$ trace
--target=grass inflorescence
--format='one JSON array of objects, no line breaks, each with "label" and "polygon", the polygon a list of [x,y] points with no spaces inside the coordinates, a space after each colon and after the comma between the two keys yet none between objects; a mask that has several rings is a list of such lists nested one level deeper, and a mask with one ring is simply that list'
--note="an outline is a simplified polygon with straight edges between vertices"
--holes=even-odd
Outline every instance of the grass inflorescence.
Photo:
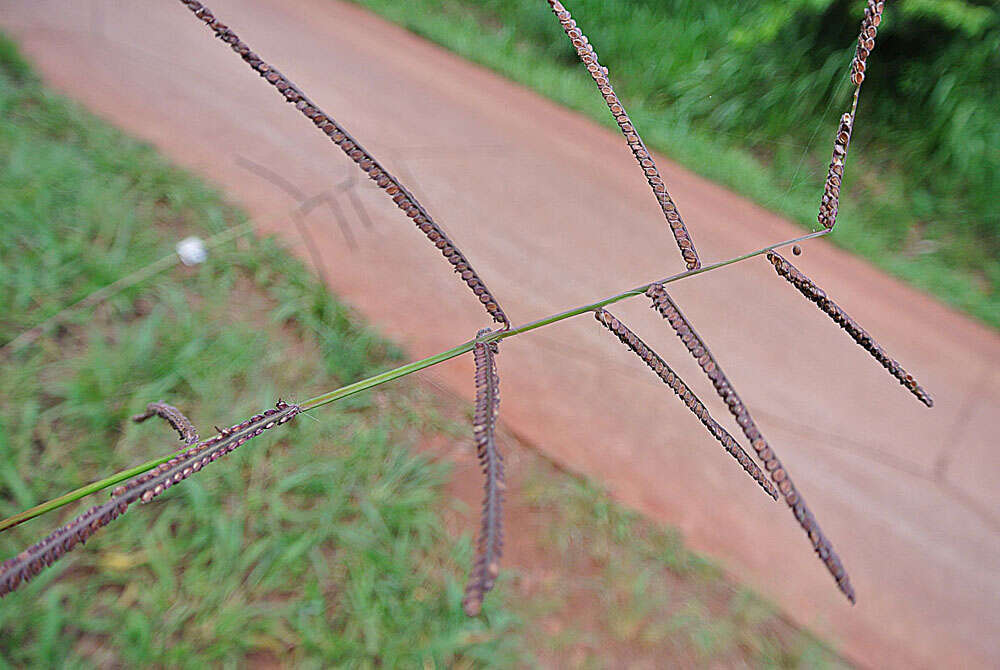
[{"label": "grass inflorescence", "polygon": [[162,401],[148,403],[145,412],[135,414],[131,418],[134,423],[141,423],[152,417],[160,417],[167,421],[171,427],[178,432],[180,439],[189,445],[196,443],[199,439],[198,433],[192,422],[177,408]]},{"label": "grass inflorescence", "polygon": [[707,409],[690,388],[662,358],[637,336],[621,321],[605,310],[601,309],[594,312],[597,321],[611,332],[643,361],[685,404],[698,418],[711,434],[769,496],[777,501],[778,493],[774,486],[750,457],[728,432],[712,418]]},{"label": "grass inflorescence", "polygon": [[255,72],[278,90],[280,94],[348,155],[369,178],[373,180],[414,223],[441,252],[472,291],[494,321],[509,328],[509,320],[494,297],[466,258],[411,192],[406,189],[399,180],[390,173],[339,123],[306,96],[304,92],[279,71],[266,62],[235,34],[233,30],[216,18],[211,10],[197,0],[179,0],[213,31],[218,38],[229,45]]},{"label": "grass inflorescence", "polygon": [[[503,533],[502,512],[504,492],[506,488],[503,460],[496,441],[496,431],[500,399],[498,374],[495,359],[498,344],[477,341],[474,349],[476,397],[473,424],[473,431],[479,462],[485,478],[479,537],[476,546],[476,553],[463,600],[463,608],[470,617],[480,614],[485,594],[492,590],[499,575],[499,564],[503,547]],[[477,335],[477,340],[490,332],[484,328]]]},{"label": "grass inflorescence", "polygon": [[650,153],[645,146],[638,131],[612,87],[608,70],[600,64],[596,51],[563,4],[555,0],[549,0],[549,5],[572,44],[577,54],[596,84],[649,184],[666,219],[688,269],[697,269],[702,265],[687,229]]},{"label": "grass inflorescence", "polygon": [[914,377],[903,368],[896,360],[892,358],[878,342],[834,301],[828,297],[825,291],[777,252],[769,251],[766,258],[772,265],[777,273],[795,287],[801,294],[814,303],[853,338],[856,343],[867,351],[896,379],[927,407],[933,407],[933,399],[919,384]]},{"label": "grass inflorescence", "polygon": [[855,602],[856,596],[848,575],[831,543],[826,537],[812,513],[792,481],[790,476],[752,418],[745,404],[719,365],[708,347],[683,314],[665,288],[655,284],[648,289],[647,294],[652,301],[652,305],[668,323],[696,360],[709,379],[750,442],[771,478],[776,485],[812,544],[815,551],[837,583],[838,587],[851,602]]}]

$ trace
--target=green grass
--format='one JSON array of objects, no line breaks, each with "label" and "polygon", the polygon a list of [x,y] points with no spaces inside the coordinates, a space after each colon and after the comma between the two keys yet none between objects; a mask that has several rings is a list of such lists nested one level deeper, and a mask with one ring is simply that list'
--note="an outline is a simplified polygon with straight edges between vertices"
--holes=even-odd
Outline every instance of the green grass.
[{"label": "green grass", "polygon": [[[846,73],[859,20],[860,3],[812,2],[804,17],[787,11],[788,28],[763,25],[761,15],[774,7],[768,2],[708,4],[691,0],[613,2],[577,0],[569,6],[610,71],[618,92],[647,144],[692,169],[809,228],[814,226],[838,117],[848,108]],[[837,229],[830,239],[893,274],[996,327],[1000,327],[1000,215],[995,205],[1000,121],[990,91],[997,86],[997,28],[974,39],[960,35],[949,41],[949,51],[940,55],[933,77],[914,57],[942,40],[943,32],[908,15],[896,19],[889,8],[863,93]],[[544,1],[534,0],[433,1],[354,0],[391,20],[613,128],[613,119]],[[776,32],[771,40],[747,45],[747,31]],[[895,89],[908,87],[920,93],[901,100]],[[985,10],[993,26],[997,15]]]},{"label": "green grass", "polygon": [[[591,654],[609,654],[612,666],[658,667],[666,656],[678,667],[725,667],[812,668],[845,667],[844,661],[819,639],[790,625],[773,606],[748,589],[727,579],[719,565],[687,548],[676,530],[660,527],[613,502],[604,492],[582,479],[555,474],[551,467],[540,463],[531,469],[520,495],[534,508],[554,517],[541,533],[539,552],[574,578],[568,583],[557,584],[550,593],[543,589],[520,613],[529,622],[567,611],[573,612],[557,635],[539,640],[536,626],[525,630],[532,648],[548,648],[555,658],[565,657],[581,645]],[[576,603],[586,603],[587,616],[580,616]]]},{"label": "green grass", "polygon": [[[0,601],[0,668],[143,666],[200,667],[279,663],[307,667],[523,667],[537,664],[612,667],[635,658],[695,664],[814,667],[838,663],[828,647],[788,624],[772,606],[728,579],[716,565],[686,549],[679,534],[626,511],[592,486],[561,471],[509,439],[510,463],[525,466],[527,483],[510,492],[511,504],[544,509],[543,521],[519,526],[516,508],[508,520],[508,542],[534,546],[548,580],[541,587],[507,564],[482,618],[468,620],[461,611],[461,585],[471,560],[471,521],[447,531],[460,506],[447,495],[450,467],[412,448],[424,442],[469,440],[468,423],[449,418],[462,412],[404,380],[391,388],[352,396],[261,437],[145,506],[139,505],[30,584]],[[399,364],[402,352],[370,330],[273,240],[245,239],[216,248],[202,267],[173,269],[72,317],[17,353],[0,353],[0,518],[64,491],[180,447],[164,422],[130,423],[127,417],[157,398],[179,405],[202,430],[236,421],[282,398],[295,400]],[[175,241],[192,233],[205,237],[246,220],[214,192],[139,144],[45,89],[8,40],[0,40],[0,343],[8,341],[74,301],[170,252]],[[0,533],[0,561],[13,555],[104,495],[99,494],[81,504]]]}]

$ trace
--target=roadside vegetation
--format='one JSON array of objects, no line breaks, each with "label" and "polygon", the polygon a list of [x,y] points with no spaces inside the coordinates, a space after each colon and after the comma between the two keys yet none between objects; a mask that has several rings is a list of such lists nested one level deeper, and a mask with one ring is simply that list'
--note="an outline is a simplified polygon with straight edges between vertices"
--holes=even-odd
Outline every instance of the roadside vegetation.
[{"label": "roadside vegetation", "polygon": [[[861,0],[805,0],[796,3],[762,0],[738,3],[707,3],[690,0],[574,0],[569,7],[613,76],[616,89],[648,145],[689,168],[813,229],[840,110],[847,106],[847,75],[863,7]],[[1000,327],[1000,210],[994,201],[1000,174],[1000,10],[988,0],[900,0],[887,7],[861,97],[837,229],[831,240],[995,327]],[[544,1],[536,0],[414,0],[404,3],[381,0],[354,0],[421,35],[612,127],[612,118]]]},{"label": "roadside vegetation", "polygon": [[[265,665],[380,667],[516,667],[536,664],[615,665],[615,660],[785,667],[836,665],[838,659],[824,644],[787,623],[770,605],[725,577],[721,569],[686,549],[679,535],[624,510],[594,487],[555,468],[505,435],[512,458],[511,501],[515,501],[508,539],[511,561],[481,617],[469,619],[461,611],[462,586],[472,554],[471,525],[450,521],[474,513],[480,490],[459,494],[450,455],[467,453],[463,468],[476,468],[465,409],[414,382],[406,381],[334,404],[254,442],[122,519],[0,604],[0,667],[226,666]],[[166,424],[128,422],[151,399],[175,403],[206,433],[213,422],[235,421],[275,402],[364,377],[399,363],[405,356],[338,301],[275,241],[248,236],[213,249],[207,262],[191,269],[180,265],[72,317],[20,351],[0,351],[0,517],[180,446]],[[245,221],[245,217],[204,184],[42,86],[8,40],[0,39],[0,345],[89,293],[171,252],[176,241],[191,234],[205,237]],[[71,508],[0,533],[0,560],[11,556],[78,511]],[[533,552],[531,561],[517,562],[518,552]]]}]

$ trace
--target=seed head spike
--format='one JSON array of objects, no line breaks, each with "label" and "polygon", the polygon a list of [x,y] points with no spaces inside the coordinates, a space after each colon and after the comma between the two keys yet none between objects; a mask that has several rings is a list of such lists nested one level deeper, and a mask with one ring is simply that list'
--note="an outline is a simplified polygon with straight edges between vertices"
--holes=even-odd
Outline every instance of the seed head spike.
[{"label": "seed head spike", "polygon": [[645,146],[638,132],[612,87],[607,68],[601,66],[595,50],[565,7],[556,0],[549,0],[550,6],[573,45],[578,55],[598,87],[648,182],[668,223],[688,270],[700,268],[701,264],[690,236],[676,206],[668,192],[651,154]]},{"label": "seed head spike", "polygon": [[[503,459],[496,444],[495,431],[499,405],[499,380],[494,359],[497,349],[495,343],[477,342],[473,350],[475,362],[476,403],[473,424],[473,432],[479,460],[485,479],[480,533],[477,543],[475,558],[463,600],[463,609],[468,616],[477,616],[481,610],[483,598],[493,587],[498,574],[503,542],[502,521],[503,493],[505,489]],[[489,329],[483,329],[477,335],[477,340],[490,333]]]},{"label": "seed head spike", "polygon": [[152,402],[147,405],[145,413],[132,415],[132,422],[140,423],[154,416],[162,417],[179,433],[180,439],[189,445],[197,443],[199,439],[197,431],[190,420],[177,408],[163,402]]},{"label": "seed head spike", "polygon": [[698,418],[710,433],[743,468],[775,501],[779,498],[776,489],[752,459],[726,430],[713,419],[704,405],[684,382],[656,352],[637,336],[621,321],[605,310],[599,309],[595,311],[595,318],[639,357],[685,404]]},{"label": "seed head spike", "polygon": [[864,17],[862,22],[855,54],[851,64],[850,78],[855,87],[850,112],[842,115],[835,138],[832,158],[830,163],[818,214],[818,222],[829,230],[835,226],[839,209],[839,198],[851,134],[853,129],[861,85],[864,80],[868,57],[874,47],[874,41],[884,7],[884,1],[867,0]]},{"label": "seed head spike", "polygon": [[270,428],[289,422],[300,410],[299,406],[278,401],[276,408],[267,410],[233,427],[234,431],[227,436],[217,435],[173,458],[155,469],[115,489],[111,499],[103,504],[93,507],[16,556],[0,564],[0,598],[27,582],[79,544],[85,543],[93,534],[127,511],[130,505],[136,501],[149,502],[167,489],[192,475],[206,465],[229,453]]},{"label": "seed head spike", "polygon": [[890,357],[883,347],[851,317],[831,299],[827,297],[826,292],[817,285],[777,252],[769,251],[767,257],[777,273],[795,287],[801,294],[814,303],[851,336],[857,344],[863,348],[919,400],[928,407],[933,407],[933,399],[897,361]]},{"label": "seed head spike", "polygon": [[227,26],[217,19],[203,3],[196,0],[179,0],[213,31],[218,38],[225,42],[256,72],[275,88],[290,103],[336,144],[377,184],[443,254],[477,297],[493,320],[509,328],[509,320],[494,297],[466,258],[414,196],[391,174],[339,123],[315,104],[292,82],[279,71],[263,60]]},{"label": "seed head spike", "polygon": [[753,420],[748,410],[708,348],[661,284],[652,284],[646,293],[651,299],[654,307],[668,322],[698,362],[700,366],[713,383],[719,396],[725,401],[730,412],[734,416],[776,485],[812,544],[815,551],[836,581],[839,588],[851,603],[855,603],[855,594],[848,575],[830,542],[823,533],[817,521],[794,485],[789,475]]}]

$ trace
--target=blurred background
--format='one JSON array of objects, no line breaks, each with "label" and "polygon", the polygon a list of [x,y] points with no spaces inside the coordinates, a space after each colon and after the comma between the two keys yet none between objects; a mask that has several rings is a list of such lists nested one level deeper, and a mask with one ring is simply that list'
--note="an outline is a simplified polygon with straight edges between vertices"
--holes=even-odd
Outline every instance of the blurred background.
[{"label": "blurred background", "polygon": [[[713,348],[842,555],[860,595],[857,607],[845,604],[784,505],[769,503],[649,372],[585,316],[504,342],[500,356],[502,441],[510,476],[503,575],[479,619],[461,614],[461,592],[472,554],[481,487],[469,425],[473,366],[465,357],[316,411],[278,434],[267,435],[116,523],[0,605],[0,666],[202,666],[895,667],[989,667],[1000,652],[1000,508],[994,483],[1000,471],[990,435],[1000,412],[1000,219],[993,201],[1000,161],[1000,15],[995,4],[968,0],[898,0],[887,7],[864,83],[836,233],[806,244],[798,265],[868,329],[936,398],[934,410],[925,409],[759,259],[682,282],[673,293]],[[205,434],[285,398],[301,400],[466,341],[486,320],[434,251],[376,188],[176,2],[5,0],[0,18],[0,462],[0,516],[5,517],[82,484],[177,448],[166,425],[128,423],[152,399],[178,405]],[[545,2],[220,0],[215,14],[347,127],[434,212],[519,324],[683,269],[660,215],[601,98]],[[847,73],[864,3],[818,0],[727,3],[578,0],[569,5],[658,163],[704,261],[721,260],[813,229],[836,124],[849,105]],[[677,369],[727,428],[726,411],[670,331],[637,299],[613,308]],[[14,555],[79,510],[69,509],[0,533],[0,560]],[[192,234],[213,242],[207,262],[190,268],[173,262],[175,243]],[[116,282],[121,288],[80,308],[65,308]]]}]

